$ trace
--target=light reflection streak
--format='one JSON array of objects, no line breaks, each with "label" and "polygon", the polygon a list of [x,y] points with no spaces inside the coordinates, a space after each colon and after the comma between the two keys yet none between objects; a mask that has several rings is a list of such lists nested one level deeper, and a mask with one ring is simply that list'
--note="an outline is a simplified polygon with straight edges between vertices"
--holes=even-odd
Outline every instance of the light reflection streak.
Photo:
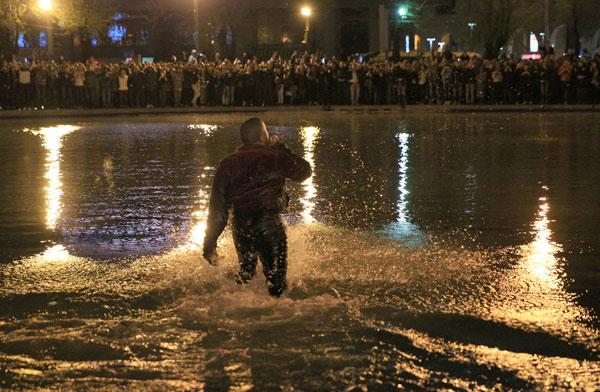
[{"label": "light reflection streak", "polygon": [[409,192],[407,185],[408,157],[408,145],[410,134],[406,133],[398,133],[397,138],[399,149],[398,169],[399,173],[399,182],[398,187],[399,195],[397,205],[397,213],[398,215],[397,222],[402,223],[407,222],[407,200]]},{"label": "light reflection streak", "polygon": [[[209,194],[210,193],[205,190],[210,188],[209,184],[204,186],[206,188],[199,191],[199,209],[192,213],[192,218],[194,222],[191,229],[188,242],[184,247],[187,250],[196,250],[202,247],[206,231],[208,214]],[[203,179],[206,175],[202,175]]]},{"label": "light reflection streak", "polygon": [[[174,253],[185,252],[193,252],[202,248],[206,232],[210,197],[211,183],[206,183],[206,179],[215,168],[211,166],[203,166],[199,176],[201,183],[201,188],[198,194],[198,209],[194,210],[191,215],[192,225],[186,242],[182,245],[174,249]],[[218,129],[218,125],[206,124],[189,124],[188,129],[197,130],[204,136],[210,136]],[[204,143],[202,148],[207,149]],[[206,149],[203,154],[206,155]]]},{"label": "light reflection streak", "polygon": [[[519,320],[552,329],[558,326],[577,325],[577,319],[586,312],[581,307],[575,303],[573,295],[565,290],[558,254],[562,249],[561,245],[552,240],[553,235],[550,225],[551,221],[550,217],[551,205],[547,196],[541,196],[538,200],[538,207],[532,226],[533,241],[521,247],[522,255],[519,265],[508,275],[502,291],[508,293],[500,296],[500,298],[513,298],[513,300],[500,304],[494,312],[499,317]],[[543,187],[543,191],[548,191],[548,187]]]},{"label": "light reflection streak", "polygon": [[206,136],[210,136],[211,135],[218,129],[218,125],[206,124],[192,124],[188,125],[188,128],[194,130],[199,130],[203,134]]},{"label": "light reflection streak", "polygon": [[[303,209],[301,214],[303,222],[310,223],[315,221],[313,214],[315,206],[315,198],[317,193],[313,178],[315,172],[301,184],[305,193],[301,200]],[[317,127],[309,126],[301,128],[301,134],[304,150],[304,159],[309,162],[314,171],[315,162],[314,157],[314,150],[321,130]]]},{"label": "light reflection streak", "polygon": [[41,258],[46,262],[54,262],[63,261],[69,259],[70,255],[67,249],[62,245],[53,245],[47,249],[41,254]]},{"label": "light reflection streak", "polygon": [[547,197],[539,197],[540,204],[538,210],[533,226],[535,237],[532,243],[528,245],[526,250],[527,254],[526,260],[528,270],[534,280],[551,289],[557,289],[560,285],[560,280],[557,274],[558,262],[556,255],[563,248],[559,245],[551,240],[552,233],[549,227],[550,222],[548,215],[550,208]]},{"label": "light reflection streak", "polygon": [[469,215],[472,220],[474,218],[475,208],[475,194],[478,186],[477,181],[477,175],[472,165],[469,165],[463,173],[465,182],[465,188],[464,186],[465,194],[465,214]]},{"label": "light reflection streak", "polygon": [[34,134],[42,137],[43,145],[47,151],[46,162],[46,169],[44,177],[47,181],[47,186],[45,187],[46,195],[46,225],[48,229],[55,230],[61,214],[62,207],[61,198],[63,194],[62,185],[62,174],[60,168],[60,162],[62,157],[61,150],[64,137],[80,128],[76,126],[66,125],[58,125],[51,127],[43,127],[36,131],[30,131]]}]

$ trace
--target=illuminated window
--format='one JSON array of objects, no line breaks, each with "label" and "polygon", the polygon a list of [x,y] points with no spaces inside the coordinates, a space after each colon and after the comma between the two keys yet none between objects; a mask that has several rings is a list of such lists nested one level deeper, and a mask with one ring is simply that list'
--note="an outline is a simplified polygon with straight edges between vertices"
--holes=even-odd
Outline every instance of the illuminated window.
[{"label": "illuminated window", "polygon": [[115,22],[108,30],[108,36],[112,42],[118,43],[121,42],[126,35],[127,31],[125,26],[123,26],[121,22],[125,19],[125,13],[119,12],[112,17]]},{"label": "illuminated window", "polygon": [[534,33],[530,33],[530,52],[538,52],[539,50],[539,42],[537,37]]},{"label": "illuminated window", "polygon": [[43,48],[47,48],[48,46],[48,37],[46,32],[40,32],[39,35],[39,47]]},{"label": "illuminated window", "polygon": [[21,48],[29,48],[30,46],[30,44],[27,39],[26,41],[25,34],[21,32],[20,31],[18,38],[18,47]]},{"label": "illuminated window", "polygon": [[123,26],[117,24],[113,24],[109,29],[108,33],[108,37],[110,38],[112,42],[121,42],[125,36],[126,34],[126,28]]}]

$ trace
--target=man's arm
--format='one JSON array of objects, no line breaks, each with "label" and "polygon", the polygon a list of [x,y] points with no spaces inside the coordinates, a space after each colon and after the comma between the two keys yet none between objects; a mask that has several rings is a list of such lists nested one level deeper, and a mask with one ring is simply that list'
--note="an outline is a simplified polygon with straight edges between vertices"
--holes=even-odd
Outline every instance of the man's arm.
[{"label": "man's arm", "polygon": [[216,255],[216,251],[217,241],[226,226],[228,218],[228,208],[225,196],[225,192],[227,180],[225,171],[220,164],[214,177],[209,204],[209,211],[203,249],[203,256],[209,260]]},{"label": "man's arm", "polygon": [[280,173],[285,177],[297,181],[303,181],[312,175],[312,169],[310,163],[304,159],[292,153],[290,149],[280,143],[276,148],[280,150],[278,156],[278,166]]}]

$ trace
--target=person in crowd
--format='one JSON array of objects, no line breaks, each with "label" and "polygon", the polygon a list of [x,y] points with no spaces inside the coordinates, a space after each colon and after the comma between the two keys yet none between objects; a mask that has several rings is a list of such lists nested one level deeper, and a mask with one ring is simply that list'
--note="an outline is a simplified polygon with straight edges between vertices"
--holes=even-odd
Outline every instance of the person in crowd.
[{"label": "person in crowd", "polygon": [[119,72],[118,81],[118,101],[119,107],[123,108],[129,106],[130,102],[129,95],[129,79],[128,70],[125,68],[121,68]]},{"label": "person in crowd", "polygon": [[106,108],[112,107],[112,98],[114,91],[114,76],[112,72],[111,67],[107,65],[103,65],[99,73],[99,77],[100,81],[99,83],[101,94],[101,107]]},{"label": "person in crowd", "polygon": [[74,101],[76,107],[82,109],[85,105],[85,66],[80,63],[74,65],[73,72]]},{"label": "person in crowd", "polygon": [[591,83],[594,89],[593,100],[594,106],[600,102],[600,51],[599,49],[597,58],[592,64],[591,71],[592,77],[592,81]]},{"label": "person in crowd", "polygon": [[31,75],[31,71],[30,67],[26,64],[22,64],[18,72],[18,80],[19,102],[19,107],[27,109],[32,108],[32,98]]},{"label": "person in crowd", "polygon": [[560,78],[561,86],[563,94],[563,103],[568,105],[570,96],[571,83],[573,76],[573,68],[570,59],[565,58],[563,63],[559,69],[558,74]]},{"label": "person in crowd", "polygon": [[161,66],[158,71],[158,79],[157,83],[158,87],[158,103],[159,107],[167,107],[167,100],[170,95],[172,82],[169,77],[169,73],[167,67]]},{"label": "person in crowd", "polygon": [[171,89],[173,93],[173,107],[181,107],[181,102],[183,87],[183,70],[181,66],[177,66],[170,71],[171,83]]},{"label": "person in crowd", "polygon": [[350,83],[350,92],[351,98],[350,96],[351,105],[354,106],[358,105],[360,96],[360,83],[359,74],[360,66],[357,62],[353,62],[351,66],[351,77],[349,81]]},{"label": "person in crowd", "polygon": [[207,225],[203,247],[203,256],[212,265],[217,263],[217,241],[227,224],[230,208],[232,212],[232,226],[233,238],[240,265],[238,283],[244,284],[250,281],[255,275],[259,257],[262,264],[270,296],[280,297],[287,288],[286,276],[287,268],[287,238],[281,214],[287,206],[289,198],[285,190],[286,180],[302,181],[311,176],[312,170],[309,162],[294,154],[275,136],[271,138],[263,121],[257,118],[252,118],[241,125],[240,134],[243,145],[220,162],[214,177],[210,199]]}]

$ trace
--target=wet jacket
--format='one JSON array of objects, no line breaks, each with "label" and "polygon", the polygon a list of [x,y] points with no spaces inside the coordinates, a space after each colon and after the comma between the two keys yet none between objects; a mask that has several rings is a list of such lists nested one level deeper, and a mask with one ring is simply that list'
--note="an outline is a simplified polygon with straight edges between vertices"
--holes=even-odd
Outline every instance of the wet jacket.
[{"label": "wet jacket", "polygon": [[235,152],[221,161],[214,177],[209,207],[209,213],[203,251],[208,254],[216,248],[216,241],[224,229],[227,223],[229,208],[233,209],[234,215],[254,215],[262,213],[281,213],[287,205],[287,195],[285,191],[285,183],[287,178],[297,181],[302,181],[311,176],[312,172],[310,165],[307,161],[293,154],[288,148],[281,144],[275,147],[269,147],[257,144],[240,146]]}]

